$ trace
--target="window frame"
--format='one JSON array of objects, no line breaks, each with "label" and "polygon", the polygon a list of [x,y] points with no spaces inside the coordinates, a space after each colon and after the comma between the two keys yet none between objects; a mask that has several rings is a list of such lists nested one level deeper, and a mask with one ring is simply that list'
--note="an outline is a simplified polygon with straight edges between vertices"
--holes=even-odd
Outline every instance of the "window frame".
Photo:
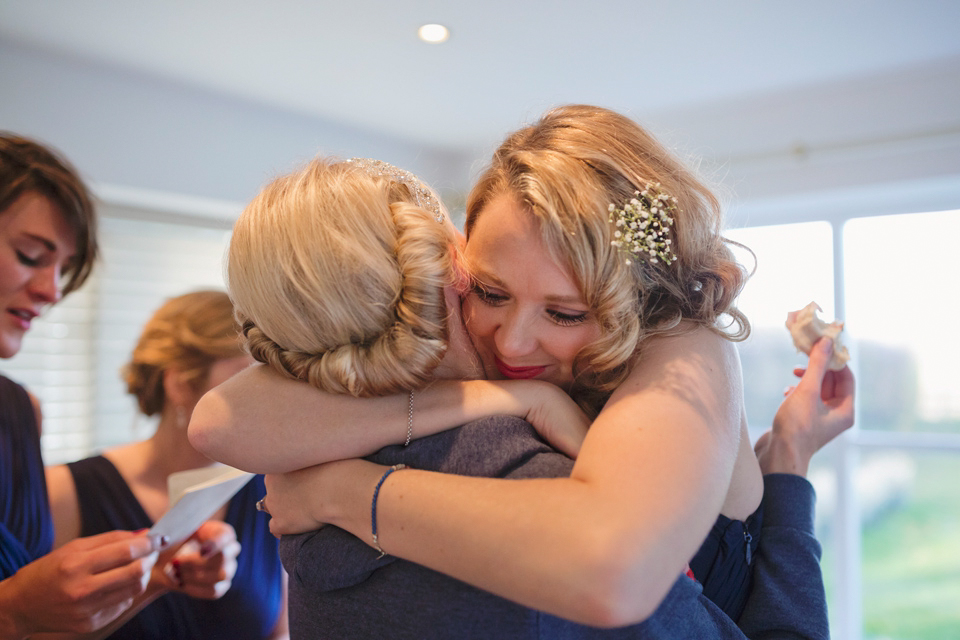
[{"label": "window frame", "polygon": [[[846,318],[844,251],[846,225],[851,220],[884,216],[941,211],[956,211],[960,216],[960,176],[947,176],[906,183],[897,183],[747,202],[734,207],[730,211],[728,228],[750,228],[818,221],[829,223],[832,233],[834,306],[836,318]],[[960,434],[919,432],[900,432],[863,429],[855,425],[824,450],[827,465],[836,475],[837,493],[832,515],[831,549],[835,560],[832,570],[831,611],[831,635],[850,640],[862,640],[864,633],[861,539],[862,529],[859,500],[856,489],[856,477],[861,454],[874,451],[897,450],[911,452],[936,452],[960,456]],[[751,425],[750,432],[754,442],[770,425]],[[856,415],[861,414],[859,393],[855,399]],[[857,363],[854,359],[850,365],[857,378]]]}]

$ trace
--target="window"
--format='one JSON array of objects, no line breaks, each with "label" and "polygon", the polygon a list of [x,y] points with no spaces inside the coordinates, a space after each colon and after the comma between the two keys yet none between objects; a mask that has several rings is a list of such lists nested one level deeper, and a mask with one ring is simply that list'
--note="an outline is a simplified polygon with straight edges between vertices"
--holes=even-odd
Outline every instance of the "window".
[{"label": "window", "polygon": [[744,369],[747,409],[755,437],[769,426],[784,389],[792,382],[791,368],[805,359],[796,353],[783,323],[787,312],[815,300],[823,309],[823,319],[843,318],[857,382],[857,423],[852,431],[815,457],[810,477],[818,492],[817,533],[824,545],[824,570],[835,638],[945,638],[960,629],[960,580],[960,501],[956,497],[956,468],[960,461],[960,371],[954,365],[960,358],[960,340],[950,339],[958,307],[954,295],[954,239],[960,235],[960,211],[791,224],[734,230],[728,236],[750,247],[757,256],[758,267],[739,303],[753,324],[754,334],[740,348]]},{"label": "window", "polygon": [[166,223],[147,220],[137,211],[110,206],[103,208],[100,227],[102,255],[89,282],[39,319],[25,338],[19,355],[3,363],[4,374],[23,384],[41,400],[43,415],[42,449],[47,465],[75,460],[114,445],[150,436],[154,423],[139,416],[133,398],[126,393],[120,374],[147,319],[167,298],[201,288],[224,288],[222,261],[229,233],[223,223]]}]

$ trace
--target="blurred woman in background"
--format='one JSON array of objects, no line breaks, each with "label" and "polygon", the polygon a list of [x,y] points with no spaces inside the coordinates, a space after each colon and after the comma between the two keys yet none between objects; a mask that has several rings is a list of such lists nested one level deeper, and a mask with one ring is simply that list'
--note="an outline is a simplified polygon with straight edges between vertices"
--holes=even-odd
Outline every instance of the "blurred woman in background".
[{"label": "blurred woman in background", "polygon": [[[167,480],[171,473],[205,467],[214,463],[189,444],[186,427],[197,400],[207,391],[247,366],[251,360],[242,350],[230,300],[224,292],[210,290],[190,293],[168,300],[147,323],[123,373],[128,392],[135,397],[142,414],[160,417],[155,434],[149,439],[117,447],[81,461],[48,468],[47,477],[57,547],[77,537],[117,528],[136,529],[151,527],[170,507]],[[286,636],[284,581],[274,538],[269,532],[267,518],[254,507],[265,492],[262,476],[255,476],[214,517],[232,525],[241,546],[231,587],[226,569],[205,584],[194,584],[197,578],[179,554],[164,566],[163,577],[156,580],[150,594],[154,601],[110,637],[117,638],[272,638]],[[204,557],[209,550],[201,546],[196,553]]]}]

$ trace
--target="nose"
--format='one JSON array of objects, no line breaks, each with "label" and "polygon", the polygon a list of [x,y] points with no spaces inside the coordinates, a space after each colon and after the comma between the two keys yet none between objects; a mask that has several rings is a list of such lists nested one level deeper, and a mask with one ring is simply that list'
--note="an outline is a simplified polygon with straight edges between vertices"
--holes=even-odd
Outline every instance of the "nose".
[{"label": "nose", "polygon": [[59,301],[62,297],[60,285],[61,276],[59,264],[55,264],[36,270],[29,283],[29,292],[32,297],[46,304],[53,304]]},{"label": "nose", "polygon": [[515,358],[527,355],[535,351],[537,347],[537,341],[532,328],[531,320],[520,311],[514,311],[505,315],[496,330],[495,337],[495,342],[500,355],[509,358]]}]

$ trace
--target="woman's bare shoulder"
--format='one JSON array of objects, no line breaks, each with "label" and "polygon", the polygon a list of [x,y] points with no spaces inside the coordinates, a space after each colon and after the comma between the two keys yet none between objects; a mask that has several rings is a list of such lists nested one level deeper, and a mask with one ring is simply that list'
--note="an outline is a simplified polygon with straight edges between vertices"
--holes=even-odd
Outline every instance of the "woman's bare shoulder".
[{"label": "woman's bare shoulder", "polygon": [[734,381],[740,379],[740,364],[738,352],[734,344],[717,333],[703,326],[691,326],[680,333],[654,336],[646,340],[639,350],[627,380],[652,382],[656,380],[670,379],[674,376],[703,375],[710,377],[714,374],[733,376]]}]

